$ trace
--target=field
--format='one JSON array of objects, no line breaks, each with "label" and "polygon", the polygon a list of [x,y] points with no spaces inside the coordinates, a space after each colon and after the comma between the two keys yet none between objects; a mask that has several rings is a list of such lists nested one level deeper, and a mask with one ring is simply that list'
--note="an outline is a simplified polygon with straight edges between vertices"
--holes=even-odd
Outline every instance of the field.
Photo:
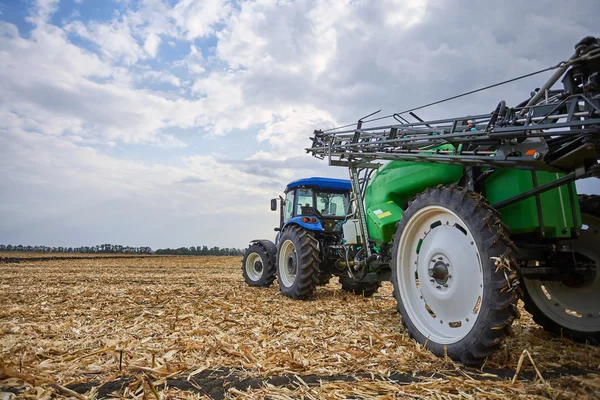
[{"label": "field", "polygon": [[[481,369],[472,369],[434,356],[410,339],[400,324],[389,282],[370,300],[342,292],[336,279],[318,290],[314,299],[307,302],[293,301],[281,295],[276,284],[267,289],[248,288],[241,277],[240,257],[144,257],[23,260],[19,263],[0,263],[0,393],[0,399],[9,399],[14,392],[20,398],[189,398],[340,398],[600,398],[600,348],[549,336],[524,311],[514,327],[514,334]],[[539,375],[526,355],[516,380],[512,382],[522,351],[527,350],[539,371]]]}]

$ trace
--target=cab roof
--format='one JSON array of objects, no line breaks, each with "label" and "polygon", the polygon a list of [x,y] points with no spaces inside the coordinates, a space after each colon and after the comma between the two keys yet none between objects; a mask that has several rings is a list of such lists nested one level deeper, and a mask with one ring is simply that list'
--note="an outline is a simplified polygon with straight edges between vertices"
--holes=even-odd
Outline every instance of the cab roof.
[{"label": "cab roof", "polygon": [[307,178],[301,179],[291,182],[286,186],[285,191],[286,193],[291,190],[298,187],[308,187],[315,188],[320,190],[329,191],[327,190],[336,191],[342,191],[346,192],[351,191],[351,183],[349,180],[328,178],[318,177],[311,177]]}]

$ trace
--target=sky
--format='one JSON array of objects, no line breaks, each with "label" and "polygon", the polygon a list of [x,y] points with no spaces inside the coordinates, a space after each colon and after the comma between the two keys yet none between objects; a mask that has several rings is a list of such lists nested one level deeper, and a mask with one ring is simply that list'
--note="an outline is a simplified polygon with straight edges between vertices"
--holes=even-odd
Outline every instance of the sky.
[{"label": "sky", "polygon": [[[313,1],[143,0],[0,0],[0,243],[58,246],[75,246],[108,243],[158,248],[202,245],[244,248],[252,238],[274,238],[278,215],[269,210],[269,199],[282,193],[287,181],[310,176],[347,177],[346,169],[329,166],[305,153],[312,130],[351,122],[380,108],[388,114],[547,67],[571,56],[574,44],[587,35],[600,36],[600,2],[596,0],[508,0],[500,2],[469,0],[317,0]],[[548,75],[538,76],[421,111],[419,116],[429,119],[490,112],[501,99],[514,106],[545,81]],[[577,185],[580,192],[600,194],[600,179]]]}]

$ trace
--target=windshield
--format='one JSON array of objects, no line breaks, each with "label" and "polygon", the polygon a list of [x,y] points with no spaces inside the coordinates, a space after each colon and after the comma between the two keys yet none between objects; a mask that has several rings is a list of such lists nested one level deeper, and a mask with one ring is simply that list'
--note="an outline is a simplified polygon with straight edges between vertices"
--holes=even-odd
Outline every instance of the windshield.
[{"label": "windshield", "polygon": [[297,206],[296,215],[303,215],[302,208],[305,207],[313,207],[313,190],[310,188],[297,188]]},{"label": "windshield", "polygon": [[349,198],[347,193],[340,193],[318,192],[316,194],[316,209],[325,217],[345,217],[349,212]]}]

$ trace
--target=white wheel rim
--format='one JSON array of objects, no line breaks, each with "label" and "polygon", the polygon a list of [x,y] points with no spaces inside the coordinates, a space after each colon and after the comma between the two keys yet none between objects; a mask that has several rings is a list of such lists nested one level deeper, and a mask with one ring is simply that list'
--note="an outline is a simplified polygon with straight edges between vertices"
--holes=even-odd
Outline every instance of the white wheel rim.
[{"label": "white wheel rim", "polygon": [[[600,271],[597,271],[593,280],[583,287],[570,287],[561,282],[556,281],[524,280],[527,291],[535,305],[548,317],[563,327],[582,332],[600,332]],[[573,250],[582,254],[595,261],[600,269],[600,219],[583,213],[582,218],[584,226],[578,239],[572,241]]]},{"label": "white wheel rim", "polygon": [[396,273],[401,299],[408,316],[418,330],[428,340],[441,344],[449,344],[458,342],[472,330],[479,315],[481,302],[483,298],[483,271],[478,249],[474,239],[467,225],[456,214],[442,206],[427,206],[417,211],[407,223],[400,240],[396,263]]},{"label": "white wheel rim", "polygon": [[246,259],[245,266],[246,272],[249,278],[253,281],[257,281],[261,279],[264,268],[264,266],[262,263],[262,259],[258,253],[253,252],[248,255]]},{"label": "white wheel rim", "polygon": [[[297,255],[295,247],[292,241],[288,239],[281,245],[279,253],[278,262],[278,271],[280,283],[287,287],[291,287],[294,283],[296,278],[297,264]],[[294,258],[296,260],[296,264],[294,268]]]}]

